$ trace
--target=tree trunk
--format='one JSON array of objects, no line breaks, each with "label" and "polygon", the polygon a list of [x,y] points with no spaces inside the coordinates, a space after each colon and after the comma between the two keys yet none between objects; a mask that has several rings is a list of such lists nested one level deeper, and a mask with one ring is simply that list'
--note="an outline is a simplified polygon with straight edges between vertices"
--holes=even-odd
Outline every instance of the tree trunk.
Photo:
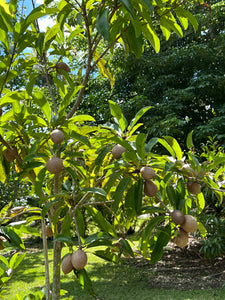
[{"label": "tree trunk", "polygon": [[62,243],[57,241],[54,241],[54,249],[53,266],[53,282],[52,299],[55,300],[59,300],[60,298],[60,263],[61,259]]}]

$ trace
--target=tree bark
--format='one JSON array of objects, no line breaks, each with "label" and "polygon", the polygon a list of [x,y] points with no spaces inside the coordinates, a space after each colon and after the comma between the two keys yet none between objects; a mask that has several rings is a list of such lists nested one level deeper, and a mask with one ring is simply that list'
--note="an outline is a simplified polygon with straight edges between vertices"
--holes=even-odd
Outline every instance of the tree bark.
[{"label": "tree bark", "polygon": [[54,248],[53,267],[53,282],[52,299],[55,300],[59,300],[60,298],[60,287],[61,289],[60,281],[60,263],[61,259],[62,243],[58,241],[54,241]]}]

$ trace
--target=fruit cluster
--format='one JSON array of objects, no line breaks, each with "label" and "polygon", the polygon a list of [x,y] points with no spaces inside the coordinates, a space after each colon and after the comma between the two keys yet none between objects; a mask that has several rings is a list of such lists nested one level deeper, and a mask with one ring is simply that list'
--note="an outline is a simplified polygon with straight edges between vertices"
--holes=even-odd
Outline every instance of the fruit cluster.
[{"label": "fruit cluster", "polygon": [[188,245],[189,240],[189,236],[188,233],[193,233],[198,229],[198,225],[196,219],[191,215],[185,215],[179,210],[173,210],[170,214],[170,216],[173,222],[177,225],[179,225],[177,233],[177,235],[173,240],[173,241],[177,246],[182,248]]},{"label": "fruit cluster", "polygon": [[[49,158],[46,164],[46,169],[52,174],[56,174],[60,173],[63,169],[63,161],[61,158],[57,157],[52,157],[50,158]],[[64,139],[64,133],[60,129],[56,129],[52,131],[50,135],[50,138],[54,144],[58,145],[62,143]]]},{"label": "fruit cluster", "polygon": [[86,266],[87,262],[87,255],[83,250],[79,249],[78,250],[71,254],[65,255],[62,261],[62,265],[61,265],[63,273],[66,274],[70,273],[74,268],[77,270],[81,270]]}]

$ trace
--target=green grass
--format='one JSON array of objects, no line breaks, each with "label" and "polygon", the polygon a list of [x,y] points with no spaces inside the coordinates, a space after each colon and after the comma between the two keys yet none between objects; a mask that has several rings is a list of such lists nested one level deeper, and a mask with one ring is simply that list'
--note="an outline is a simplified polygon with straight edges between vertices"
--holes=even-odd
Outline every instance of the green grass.
[{"label": "green grass", "polygon": [[[190,300],[197,299],[207,300],[218,299],[225,299],[225,290],[196,290],[186,291],[174,290],[152,289],[148,283],[153,273],[142,272],[140,268],[123,263],[119,265],[107,262],[97,257],[91,253],[89,249],[88,256],[88,264],[86,268],[87,271],[92,280],[94,289],[100,300],[144,300],[155,299],[157,300],[164,299],[168,300],[173,299],[179,300],[180,299]],[[28,253],[20,267],[16,271],[13,277],[7,285],[5,291],[5,298],[8,300],[14,300],[16,299],[15,295],[25,296],[27,294],[39,291],[45,286],[44,258],[43,253],[40,249],[38,252]],[[80,288],[79,283],[73,272],[69,274],[61,276],[61,289],[68,291],[61,299],[89,300],[93,299],[88,293]],[[49,249],[50,269],[52,271],[52,257],[53,253],[52,249]],[[67,249],[63,247],[63,255],[66,253]]]}]

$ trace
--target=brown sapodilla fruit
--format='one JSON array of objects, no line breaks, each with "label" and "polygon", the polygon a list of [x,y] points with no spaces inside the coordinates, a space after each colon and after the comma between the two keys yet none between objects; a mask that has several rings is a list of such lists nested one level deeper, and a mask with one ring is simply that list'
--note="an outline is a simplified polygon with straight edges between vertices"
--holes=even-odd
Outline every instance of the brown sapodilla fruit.
[{"label": "brown sapodilla fruit", "polygon": [[71,259],[72,265],[73,265],[75,269],[80,270],[84,268],[86,266],[87,262],[87,255],[83,250],[79,249],[71,255]]},{"label": "brown sapodilla fruit", "polygon": [[158,187],[157,186],[153,181],[149,180],[150,181],[146,180],[144,184],[144,193],[146,196],[153,197],[157,194],[158,190]]},{"label": "brown sapodilla fruit", "polygon": [[201,193],[201,185],[197,182],[193,182],[191,183],[187,183],[187,188],[189,192],[190,193],[194,195],[196,195],[200,193]]},{"label": "brown sapodilla fruit", "polygon": [[198,229],[198,225],[196,219],[191,215],[185,215],[184,218],[185,218],[184,222],[181,226],[181,227],[184,231],[192,233],[196,231]]},{"label": "brown sapodilla fruit", "polygon": [[53,236],[53,232],[51,227],[48,225],[47,225],[45,229],[46,235],[48,237],[52,237]]},{"label": "brown sapodilla fruit", "polygon": [[13,147],[13,151],[8,148],[3,151],[3,154],[5,158],[8,162],[10,162],[14,161],[14,160],[16,157],[14,151],[16,151],[16,147]]},{"label": "brown sapodilla fruit", "polygon": [[52,131],[50,135],[50,137],[54,144],[60,144],[62,143],[64,139],[64,135],[63,131],[59,129],[56,129]]},{"label": "brown sapodilla fruit", "polygon": [[60,158],[56,157],[52,157],[47,161],[46,166],[47,170],[51,173],[53,174],[57,174],[61,172],[63,169],[63,160]]},{"label": "brown sapodilla fruit", "polygon": [[74,268],[73,263],[72,265],[71,256],[73,256],[69,254],[69,255],[64,256],[63,260],[62,261],[61,267],[64,274],[67,274],[71,272]]},{"label": "brown sapodilla fruit", "polygon": [[177,246],[182,248],[188,245],[188,233],[182,229],[180,228],[179,227],[178,232],[177,236],[173,239],[173,241]]},{"label": "brown sapodilla fruit", "polygon": [[143,179],[148,180],[153,179],[155,175],[155,172],[154,171],[151,167],[145,166],[140,169],[141,177],[142,175]]},{"label": "brown sapodilla fruit", "polygon": [[70,70],[69,66],[64,62],[60,62],[56,64],[56,70],[58,74],[62,75],[62,72],[59,70],[63,70],[68,73]]},{"label": "brown sapodilla fruit", "polygon": [[114,159],[118,159],[122,157],[122,155],[126,150],[124,147],[119,144],[116,144],[112,149],[112,154],[114,158]]},{"label": "brown sapodilla fruit", "polygon": [[184,223],[185,219],[184,214],[179,210],[173,210],[170,215],[173,222],[178,225],[182,225]]}]

